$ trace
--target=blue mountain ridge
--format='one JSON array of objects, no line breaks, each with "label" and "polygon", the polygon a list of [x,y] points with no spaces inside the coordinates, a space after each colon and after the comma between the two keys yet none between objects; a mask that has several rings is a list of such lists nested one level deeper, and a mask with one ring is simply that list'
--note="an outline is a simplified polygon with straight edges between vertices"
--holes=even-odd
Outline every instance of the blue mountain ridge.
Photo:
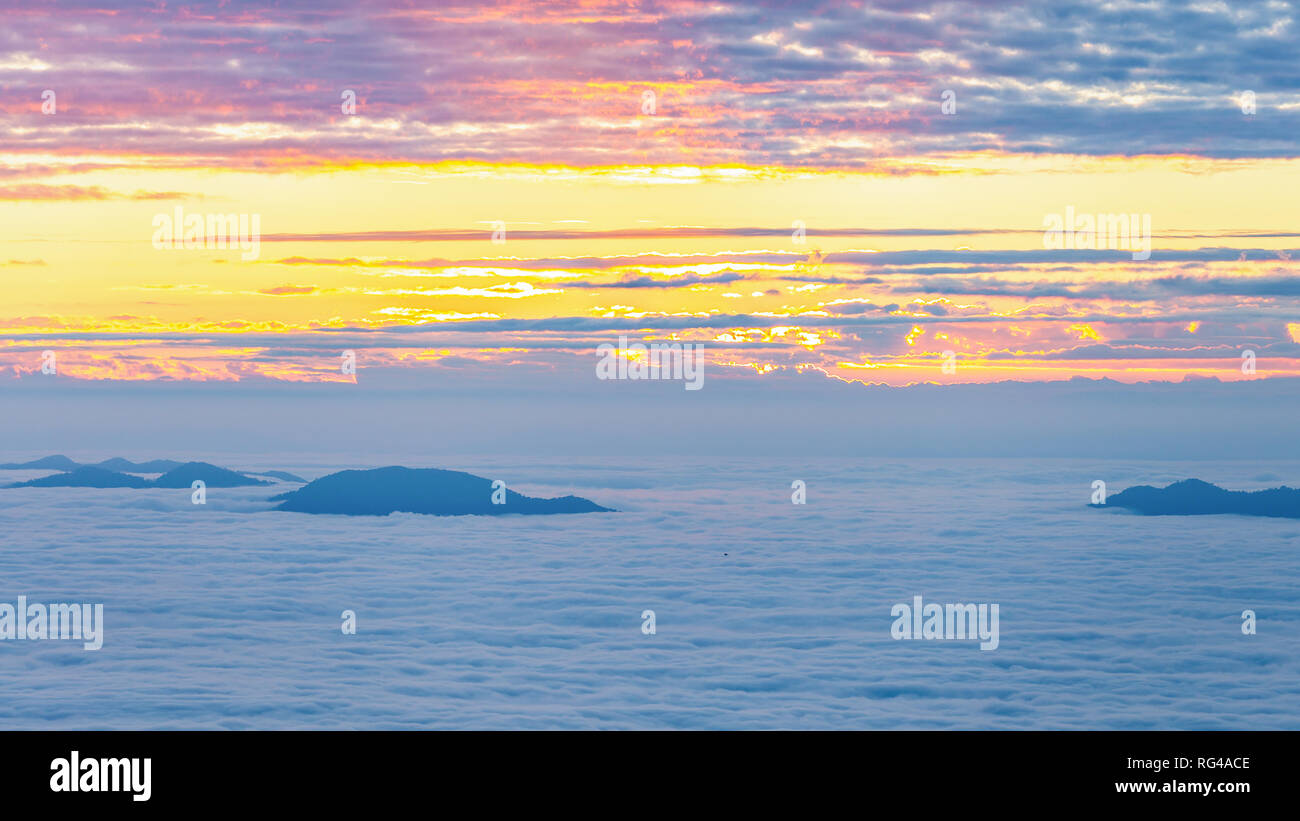
[{"label": "blue mountain ridge", "polygon": [[79,467],[74,470],[54,474],[24,482],[15,483],[5,486],[10,488],[31,487],[79,487],[102,488],[147,488],[153,486],[152,482],[143,478],[94,467]]},{"label": "blue mountain ridge", "polygon": [[256,479],[202,462],[193,462],[180,465],[152,481],[139,477],[94,466],[83,466],[66,472],[58,473],[32,480],[7,485],[11,488],[30,487],[87,487],[110,488],[122,487],[135,488],[190,488],[194,480],[202,480],[208,487],[229,487],[267,485],[272,483]]},{"label": "blue mountain ridge", "polygon": [[[222,476],[229,471],[201,462],[184,462],[168,459],[156,459],[144,462],[136,462],[120,457],[115,457],[93,464],[77,462],[63,455],[53,455],[23,463],[0,463],[0,470],[56,470],[70,472],[83,468],[94,468],[119,473],[169,474],[183,467],[198,465],[211,470],[214,476]],[[286,471],[272,470],[261,472],[245,471],[235,475],[244,476],[264,476],[304,485],[307,480]],[[45,477],[51,481],[39,486],[71,486],[51,477]],[[215,483],[207,479],[203,479],[211,486],[234,486]],[[83,474],[84,479],[92,479],[97,474]],[[158,486],[180,486],[175,484]],[[104,485],[109,486],[127,486],[123,485]]]},{"label": "blue mountain ridge", "polygon": [[1234,514],[1271,517],[1300,518],[1300,490],[1284,486],[1260,491],[1231,491],[1198,479],[1186,479],[1161,488],[1144,485],[1132,487],[1107,498],[1104,505],[1094,504],[1089,506],[1096,508],[1118,507],[1135,511],[1143,515],[1197,515]]},{"label": "blue mountain ridge", "polygon": [[464,472],[430,468],[424,469],[391,466],[367,470],[346,470],[319,478],[300,489],[272,497],[271,501],[281,501],[276,510],[302,513],[360,515],[385,515],[395,512],[404,512],[437,515],[463,515],[544,514],[614,512],[587,499],[571,495],[550,499],[528,497],[506,488],[504,504],[492,504],[493,489],[491,480]]}]

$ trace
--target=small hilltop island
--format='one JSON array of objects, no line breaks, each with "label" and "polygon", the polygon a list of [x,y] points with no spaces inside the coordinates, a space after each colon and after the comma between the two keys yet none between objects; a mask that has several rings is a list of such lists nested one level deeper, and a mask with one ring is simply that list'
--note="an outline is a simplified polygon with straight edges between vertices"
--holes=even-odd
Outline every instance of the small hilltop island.
[{"label": "small hilltop island", "polygon": [[[160,487],[173,488],[190,487],[195,480],[200,480],[210,487],[234,487],[272,484],[251,477],[262,476],[305,485],[305,479],[284,471],[236,472],[199,461],[184,462],[168,459],[156,459],[144,462],[134,462],[118,456],[96,463],[80,463],[62,455],[53,455],[22,463],[0,463],[0,470],[51,470],[61,472],[34,480],[12,484],[7,487],[88,487],[109,488],[122,487],[137,488]],[[161,474],[157,479],[149,480],[133,474]]]},{"label": "small hilltop island", "polygon": [[464,472],[438,469],[420,469],[393,466],[367,470],[348,470],[328,475],[309,483],[301,489],[272,497],[270,501],[281,501],[276,510],[306,513],[381,516],[396,512],[404,512],[444,516],[455,515],[552,514],[603,512],[614,512],[587,499],[571,495],[549,499],[524,496],[488,479]]},{"label": "small hilltop island", "polygon": [[0,463],[0,470],[19,470],[46,469],[64,471],[72,471],[79,468],[92,467],[110,471],[130,473],[165,473],[185,464],[176,460],[161,459],[138,463],[117,456],[98,463],[79,463],[63,455],[53,455],[24,463]]},{"label": "small hilltop island", "polygon": [[268,485],[272,483],[203,462],[190,462],[177,465],[154,480],[150,480],[128,473],[111,470],[96,466],[82,466],[29,481],[10,484],[9,488],[34,487],[132,488],[191,488],[194,481],[203,481],[206,486],[217,488]]},{"label": "small hilltop island", "polygon": [[[382,516],[402,512],[444,516],[461,515],[550,514],[616,512],[587,499],[571,495],[549,499],[524,496],[500,483],[465,472],[430,468],[389,467],[336,472],[310,482],[290,473],[275,470],[258,473],[233,471],[204,462],[161,460],[137,463],[119,457],[94,464],[81,464],[61,454],[23,463],[0,463],[0,470],[55,470],[51,475],[4,486],[10,488],[190,489],[199,480],[208,488],[268,487],[274,483],[253,477],[261,476],[304,486],[299,489],[274,496],[267,500],[280,503],[273,510],[297,513]],[[162,474],[152,479],[137,474]]]},{"label": "small hilltop island", "polygon": [[1132,487],[1107,498],[1104,504],[1090,504],[1094,508],[1122,508],[1132,510],[1142,515],[1198,515],[1231,514],[1287,518],[1300,518],[1300,489],[1281,487],[1256,491],[1231,491],[1197,479],[1187,479],[1159,488],[1144,485]]}]

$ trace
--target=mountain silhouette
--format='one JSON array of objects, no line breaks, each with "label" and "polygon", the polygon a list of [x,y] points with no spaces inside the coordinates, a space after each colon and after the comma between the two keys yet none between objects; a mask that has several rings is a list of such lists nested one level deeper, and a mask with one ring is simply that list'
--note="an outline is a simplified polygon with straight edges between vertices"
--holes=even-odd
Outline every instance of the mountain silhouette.
[{"label": "mountain silhouette", "polygon": [[[38,469],[72,471],[85,467],[92,467],[119,473],[150,473],[165,474],[188,465],[207,465],[201,462],[185,463],[168,459],[156,459],[139,463],[120,457],[115,457],[93,464],[79,463],[63,455],[53,455],[29,462],[0,464],[0,469]],[[273,471],[262,475],[276,475],[289,481],[306,481],[287,473]],[[213,470],[222,470],[207,464]]]},{"label": "mountain silhouette", "polygon": [[0,464],[0,469],[18,470],[25,469],[46,469],[68,471],[77,469],[82,466],[65,456],[61,455],[54,455],[24,463],[10,463]]},{"label": "mountain silhouette", "polygon": [[163,488],[191,488],[194,480],[201,480],[209,487],[230,487],[268,485],[272,483],[255,479],[202,462],[195,462],[182,465],[153,481],[136,476],[92,466],[79,467],[72,471],[56,473],[38,479],[11,484],[9,488],[28,487]]},{"label": "mountain silhouette", "polygon": [[12,488],[25,487],[78,487],[101,488],[145,488],[154,486],[149,480],[96,467],[80,467],[68,472],[63,472],[24,482],[12,484],[8,486]]},{"label": "mountain silhouette", "polygon": [[287,482],[306,484],[307,480],[289,472],[276,470],[261,472],[245,472],[249,476],[264,476],[278,479]]},{"label": "mountain silhouette", "polygon": [[1300,518],[1300,490],[1284,487],[1250,492],[1226,490],[1198,479],[1187,479],[1172,484],[1163,489],[1145,485],[1132,487],[1107,498],[1105,505],[1089,505],[1094,508],[1107,507],[1119,507],[1133,510],[1143,515],[1190,515],[1235,514],[1272,517]]},{"label": "mountain silhouette", "polygon": [[209,487],[234,487],[272,484],[270,482],[254,479],[243,474],[228,470],[203,462],[189,462],[167,472],[154,481],[153,486],[164,488],[189,488],[195,480],[201,480]]},{"label": "mountain silhouette", "polygon": [[571,495],[550,499],[527,497],[506,488],[504,504],[492,504],[493,489],[491,480],[463,472],[438,469],[417,469],[395,466],[366,470],[347,470],[316,479],[300,489],[273,497],[270,501],[282,501],[275,509],[293,512],[354,515],[386,515],[397,511],[436,515],[461,515],[544,514],[606,512],[612,511],[589,500]]},{"label": "mountain silhouette", "polygon": [[140,463],[136,463],[121,457],[117,457],[99,462],[92,466],[119,472],[136,473],[165,473],[180,467],[183,463],[174,460],[160,459]]}]

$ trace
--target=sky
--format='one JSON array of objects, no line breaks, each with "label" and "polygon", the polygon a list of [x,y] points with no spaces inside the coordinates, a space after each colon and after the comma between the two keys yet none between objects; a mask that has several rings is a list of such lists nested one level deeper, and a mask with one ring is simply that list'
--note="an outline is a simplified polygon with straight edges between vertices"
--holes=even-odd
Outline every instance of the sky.
[{"label": "sky", "polygon": [[[233,391],[321,382],[346,387],[377,379],[396,392],[439,383],[519,401],[541,382],[594,391],[598,346],[619,340],[701,344],[709,385],[734,383],[818,403],[858,387],[909,389],[970,383],[1117,383],[1286,380],[1300,374],[1296,271],[1300,86],[1295,3],[610,3],[455,4],[288,2],[265,8],[239,3],[4,3],[0,48],[0,387],[20,404],[55,382],[100,384],[127,409],[147,404],[141,385],[213,383]],[[196,216],[210,241],[213,215],[249,226],[243,247],[186,247],[183,234]],[[936,401],[949,409],[971,394],[948,392]],[[355,355],[356,374],[339,366],[346,350]]]}]

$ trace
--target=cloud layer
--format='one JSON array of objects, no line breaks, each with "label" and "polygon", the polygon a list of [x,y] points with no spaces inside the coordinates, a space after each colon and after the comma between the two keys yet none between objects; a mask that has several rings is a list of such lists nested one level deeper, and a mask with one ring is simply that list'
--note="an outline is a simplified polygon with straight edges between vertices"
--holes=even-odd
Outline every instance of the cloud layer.
[{"label": "cloud layer", "polygon": [[[0,150],[84,151],[110,144],[123,154],[208,158],[235,165],[358,158],[400,160],[470,159],[584,165],[667,163],[821,166],[917,171],[904,158],[975,151],[1081,154],[1195,154],[1214,157],[1294,156],[1300,116],[1300,71],[1294,59],[1295,9],[1284,1],[1178,4],[1126,1],[1101,5],[1046,3],[652,3],[630,8],[616,2],[445,4],[426,9],[403,3],[280,3],[269,9],[241,3],[13,4],[0,43],[0,85],[9,126],[0,135]],[[57,118],[41,114],[46,89],[56,92]],[[1256,114],[1242,114],[1247,91]],[[942,113],[946,91],[956,110]]]}]

